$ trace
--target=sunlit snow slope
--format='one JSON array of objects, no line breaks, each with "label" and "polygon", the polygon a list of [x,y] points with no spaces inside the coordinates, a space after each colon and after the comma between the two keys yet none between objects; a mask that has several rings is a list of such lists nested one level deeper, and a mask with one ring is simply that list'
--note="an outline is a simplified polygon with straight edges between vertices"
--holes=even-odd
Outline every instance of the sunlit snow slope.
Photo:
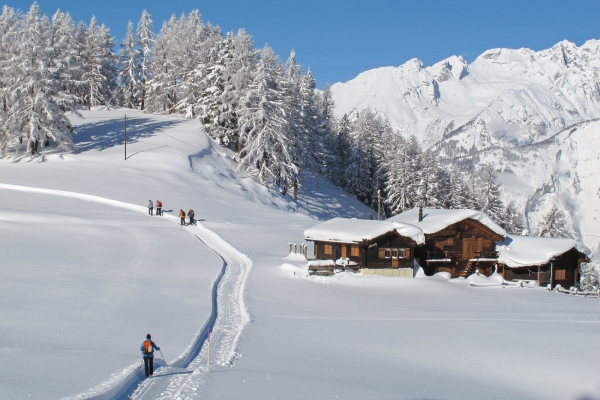
[{"label": "sunlit snow slope", "polygon": [[486,51],[469,65],[462,57],[454,56],[426,68],[420,60],[414,59],[398,67],[387,67],[366,71],[347,83],[338,83],[332,86],[338,116],[369,107],[386,115],[403,135],[415,134],[428,146],[438,150],[441,157],[459,160],[467,167],[483,161],[494,163],[502,173],[507,195],[516,199],[528,219],[529,226],[534,232],[540,216],[556,203],[569,211],[572,222],[584,242],[593,249],[597,248],[600,236],[590,225],[590,221],[600,216],[597,211],[598,185],[583,183],[600,165],[597,155],[587,154],[585,147],[592,147],[600,134],[600,124],[594,123],[600,116],[600,41],[590,40],[580,47],[568,41],[561,42],[549,49],[537,52],[527,49],[494,49]]},{"label": "sunlit snow slope", "polygon": [[[337,216],[364,218],[372,211],[324,179],[306,181],[297,203],[256,183],[251,177],[235,174],[231,155],[211,142],[194,121],[123,110],[83,112],[85,119],[76,119],[78,154],[47,153],[43,157],[0,160],[0,183],[86,194],[121,202],[120,207],[110,206],[111,201],[87,202],[83,196],[59,197],[40,190],[35,193],[0,189],[0,344],[0,399],[55,399],[63,396],[84,398],[141,362],[139,347],[145,334],[150,332],[170,364],[186,351],[206,322],[211,306],[211,284],[223,266],[212,241],[201,242],[189,233],[200,229],[213,232],[253,262],[236,300],[244,302],[251,319],[242,332],[232,358],[214,349],[210,374],[205,373],[204,363],[192,360],[193,370],[161,369],[162,378],[145,381],[134,396],[153,399],[433,399],[568,399],[599,398],[598,300],[534,289],[468,286],[467,281],[397,278],[344,273],[329,277],[307,277],[306,261],[287,256],[288,242],[303,243],[304,231],[321,219]],[[194,208],[201,226],[180,228],[172,221],[180,208]],[[148,200],[162,199],[168,219],[148,216],[142,211]],[[123,160],[123,116],[128,113],[129,159]],[[216,323],[212,338],[227,337],[227,332]]]},{"label": "sunlit snow slope", "polygon": [[[297,202],[257,183],[252,177],[236,174],[232,155],[213,143],[200,129],[197,121],[120,109],[82,111],[84,118],[71,117],[78,131],[74,138],[78,152],[72,153],[56,152],[51,148],[38,157],[9,158],[0,160],[0,183],[43,189],[40,193],[29,193],[0,188],[0,392],[2,399],[47,399],[89,393],[91,388],[103,387],[141,361],[139,346],[147,333],[151,333],[169,363],[182,355],[193,342],[211,314],[211,285],[222,268],[222,259],[198,239],[166,218],[193,207],[199,223],[234,236],[236,244],[246,243],[257,252],[285,254],[294,234],[315,223],[317,217],[340,216],[367,217],[369,209],[326,180],[316,177],[305,182]],[[96,196],[144,208],[150,199],[163,201],[165,218],[153,217],[135,210],[44,193],[43,188]],[[128,116],[128,159],[124,159],[124,114]],[[215,362],[221,360],[215,348]]]}]

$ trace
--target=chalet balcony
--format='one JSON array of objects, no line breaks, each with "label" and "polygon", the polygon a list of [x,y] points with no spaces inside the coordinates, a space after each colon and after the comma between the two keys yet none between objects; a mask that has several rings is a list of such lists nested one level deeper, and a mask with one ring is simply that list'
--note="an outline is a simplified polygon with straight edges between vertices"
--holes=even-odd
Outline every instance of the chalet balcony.
[{"label": "chalet balcony", "polygon": [[498,258],[498,251],[490,251],[486,252],[480,251],[475,251],[472,257],[467,259],[463,259],[463,254],[459,251],[440,251],[436,252],[432,251],[427,251],[425,260],[429,266],[430,262],[431,263],[447,264],[454,263],[461,261],[482,262],[496,262]]}]

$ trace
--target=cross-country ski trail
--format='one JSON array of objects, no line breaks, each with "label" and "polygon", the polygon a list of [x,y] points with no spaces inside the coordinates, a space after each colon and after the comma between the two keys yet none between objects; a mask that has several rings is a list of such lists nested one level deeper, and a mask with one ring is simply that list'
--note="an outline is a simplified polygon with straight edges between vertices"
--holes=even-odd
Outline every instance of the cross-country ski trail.
[{"label": "cross-country ski trail", "polygon": [[[243,297],[246,279],[252,266],[251,260],[228,243],[215,233],[197,221],[196,225],[184,227],[192,234],[218,254],[223,259],[223,267],[212,286],[212,311],[210,316],[186,350],[174,360],[166,360],[168,364],[155,355],[155,375],[145,380],[141,361],[131,365],[104,382],[88,390],[68,399],[94,399],[98,400],[131,398],[136,399],[190,399],[199,398],[199,390],[207,376],[207,333],[211,329],[210,360],[212,366],[231,366],[237,356],[236,347],[240,336],[245,326],[250,320]],[[95,202],[147,214],[147,207],[109,199],[97,196],[65,191],[4,184],[0,183],[0,189],[10,190],[66,197]],[[163,219],[179,224],[180,218],[164,214]]]}]

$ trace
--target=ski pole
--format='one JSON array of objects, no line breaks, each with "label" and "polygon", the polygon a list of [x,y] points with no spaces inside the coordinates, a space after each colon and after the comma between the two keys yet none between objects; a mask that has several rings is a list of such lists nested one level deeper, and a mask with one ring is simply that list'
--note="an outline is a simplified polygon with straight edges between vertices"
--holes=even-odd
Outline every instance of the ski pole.
[{"label": "ski pole", "polygon": [[163,355],[161,350],[158,351],[160,352],[164,362],[165,362],[165,363],[168,368],[168,364],[165,359],[164,355]]}]

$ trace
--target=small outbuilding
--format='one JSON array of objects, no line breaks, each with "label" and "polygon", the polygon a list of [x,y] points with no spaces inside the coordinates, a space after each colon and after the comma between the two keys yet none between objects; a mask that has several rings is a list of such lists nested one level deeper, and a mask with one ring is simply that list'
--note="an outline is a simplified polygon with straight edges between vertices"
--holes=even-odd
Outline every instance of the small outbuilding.
[{"label": "small outbuilding", "polygon": [[483,212],[469,209],[443,209],[413,208],[390,218],[386,221],[408,224],[418,227],[424,234],[426,242],[415,249],[415,257],[427,276],[443,271],[450,273],[452,278],[469,276],[477,269],[482,273],[488,276],[494,272],[494,267],[498,259],[494,242],[503,241],[506,234],[505,230],[494,222],[488,215]]},{"label": "small outbuilding", "polygon": [[520,279],[525,280],[537,280],[542,287],[550,284],[552,288],[558,284],[564,287],[576,286],[580,279],[580,267],[582,262],[589,262],[589,249],[572,239],[536,237],[512,235],[507,235],[505,240],[497,243],[499,272],[507,281]]},{"label": "small outbuilding", "polygon": [[334,268],[349,269],[360,269],[365,274],[373,273],[377,270],[390,270],[389,274],[381,273],[385,275],[404,276],[413,276],[414,249],[416,245],[424,243],[424,236],[421,230],[409,224],[397,223],[390,221],[380,221],[338,218],[334,218],[317,225],[305,231],[305,240],[314,242],[315,261],[309,264],[310,273],[333,273]]}]

